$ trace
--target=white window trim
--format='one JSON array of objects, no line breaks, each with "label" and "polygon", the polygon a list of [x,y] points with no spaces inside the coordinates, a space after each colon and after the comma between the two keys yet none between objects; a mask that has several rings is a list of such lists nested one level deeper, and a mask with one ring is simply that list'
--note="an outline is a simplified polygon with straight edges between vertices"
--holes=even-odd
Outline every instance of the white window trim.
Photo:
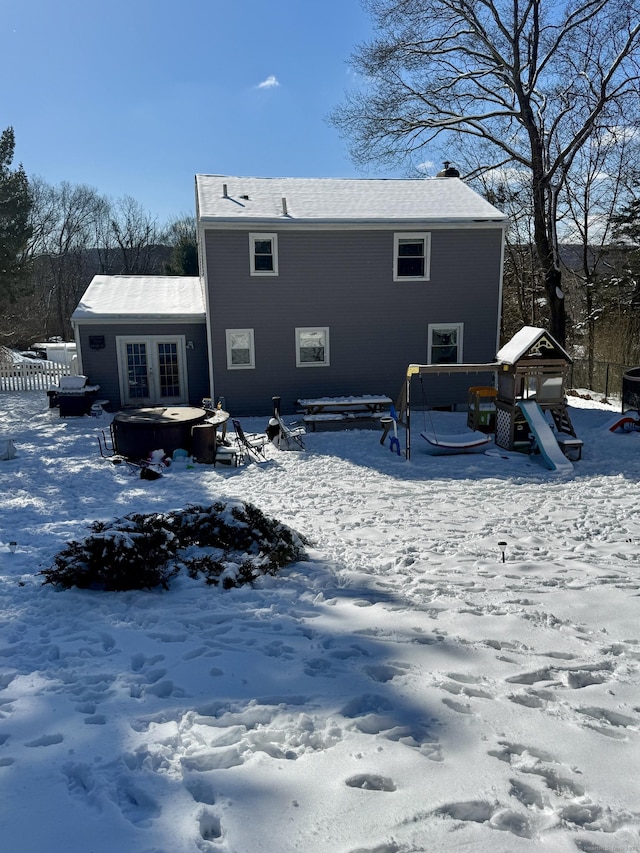
[{"label": "white window trim", "polygon": [[[255,350],[254,329],[225,329],[226,343],[227,369],[234,370],[255,369]],[[247,364],[232,364],[232,336],[239,333],[248,334],[249,340],[250,362]]]},{"label": "white window trim", "polygon": [[432,358],[433,332],[454,328],[457,332],[457,360],[455,363],[463,363],[463,339],[464,323],[439,323],[428,325],[427,358],[427,364],[433,364]]},{"label": "white window trim", "polygon": [[[430,281],[430,250],[431,234],[428,232],[395,232],[394,237],[393,281],[403,282],[420,281]],[[425,274],[422,276],[404,276],[398,275],[398,255],[399,241],[408,239],[424,240],[424,268]]]},{"label": "white window trim", "polygon": [[[278,246],[276,233],[258,232],[249,233],[250,272],[251,276],[278,276]],[[272,244],[273,270],[256,270],[255,265],[255,243],[260,240],[270,239]]]},{"label": "white window trim", "polygon": [[[296,367],[307,368],[325,367],[330,366],[329,328],[330,327],[297,327],[295,330]],[[324,353],[325,357],[322,362],[311,362],[301,361],[300,356],[300,335],[304,332],[321,332],[324,336]]]}]

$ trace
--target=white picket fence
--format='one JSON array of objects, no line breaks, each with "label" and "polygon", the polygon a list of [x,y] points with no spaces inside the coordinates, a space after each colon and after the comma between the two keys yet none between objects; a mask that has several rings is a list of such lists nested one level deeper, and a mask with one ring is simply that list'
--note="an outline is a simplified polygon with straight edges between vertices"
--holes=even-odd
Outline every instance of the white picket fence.
[{"label": "white picket fence", "polygon": [[55,363],[51,363],[47,365],[31,364],[27,362],[21,362],[12,364],[0,363],[0,391],[46,391],[53,385],[57,385],[60,376],[70,375],[73,371],[69,366]]}]

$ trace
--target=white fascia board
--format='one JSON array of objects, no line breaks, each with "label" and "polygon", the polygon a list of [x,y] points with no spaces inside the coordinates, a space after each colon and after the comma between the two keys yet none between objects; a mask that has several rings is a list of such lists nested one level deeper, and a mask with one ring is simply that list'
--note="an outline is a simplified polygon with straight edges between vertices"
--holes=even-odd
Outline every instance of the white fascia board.
[{"label": "white fascia board", "polygon": [[77,325],[90,325],[94,326],[101,325],[136,325],[145,324],[172,323],[199,324],[204,325],[206,319],[204,314],[198,316],[190,315],[163,315],[145,314],[136,316],[129,315],[125,316],[106,315],[96,315],[92,317],[78,317],[72,318],[72,324]]},{"label": "white fascia board", "polygon": [[434,230],[454,227],[462,230],[466,229],[507,228],[507,219],[494,219],[480,220],[458,219],[400,220],[396,219],[383,222],[379,220],[359,220],[355,221],[341,220],[298,220],[293,221],[282,218],[264,219],[220,219],[213,217],[201,219],[201,224],[204,229],[233,230],[246,230],[250,228],[259,228],[295,230],[394,230],[423,229]]}]

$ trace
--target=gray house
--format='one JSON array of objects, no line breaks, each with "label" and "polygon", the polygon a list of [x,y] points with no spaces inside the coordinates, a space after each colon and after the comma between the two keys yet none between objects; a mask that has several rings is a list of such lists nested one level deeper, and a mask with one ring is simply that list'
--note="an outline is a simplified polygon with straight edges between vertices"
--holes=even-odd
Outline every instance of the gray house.
[{"label": "gray house", "polygon": [[[504,215],[456,177],[414,180],[262,178],[196,175],[196,199],[201,278],[120,276],[95,276],[72,317],[82,371],[114,407],[199,403],[204,396],[223,397],[233,415],[269,414],[273,397],[280,397],[283,414],[294,413],[298,398],[372,395],[399,396],[409,363],[492,362],[499,345]],[[469,376],[429,376],[428,405],[466,404]]]},{"label": "gray house", "polygon": [[[397,398],[409,363],[492,362],[499,345],[501,290],[505,216],[456,177],[415,180],[258,178],[214,175],[196,175],[196,196],[199,249],[206,304],[212,397],[225,397],[227,409],[239,415],[268,413],[273,396],[281,397],[283,413],[295,412],[297,398],[382,394]],[[468,376],[429,377],[429,405],[467,403]]]},{"label": "gray house", "polygon": [[89,376],[91,383],[100,385],[100,395],[116,409],[122,406],[171,406],[188,403],[199,403],[209,392],[206,322],[202,284],[198,277],[143,276],[113,276],[99,275],[94,277],[71,318],[77,343],[79,372]]}]

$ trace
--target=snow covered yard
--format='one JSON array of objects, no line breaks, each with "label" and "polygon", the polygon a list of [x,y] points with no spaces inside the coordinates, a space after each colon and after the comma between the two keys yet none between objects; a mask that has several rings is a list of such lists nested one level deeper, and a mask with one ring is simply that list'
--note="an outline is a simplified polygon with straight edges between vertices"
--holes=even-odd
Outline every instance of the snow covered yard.
[{"label": "snow covered yard", "polygon": [[[417,851],[571,851],[617,853],[640,850],[640,567],[640,433],[614,434],[605,429],[614,407],[572,397],[571,417],[585,448],[571,475],[552,474],[533,459],[475,455],[431,457],[420,446],[421,415],[415,415],[411,462],[390,454],[374,431],[318,432],[306,436],[307,453],[270,452],[270,462],[237,468],[174,467],[159,481],[143,481],[99,456],[97,436],[109,419],[60,419],[39,393],[0,395],[0,433],[16,437],[17,458],[0,463],[0,799],[3,849],[16,853],[290,853],[413,853]],[[220,497],[249,501],[311,540],[308,557],[255,586],[225,591],[182,576],[166,591],[108,593],[52,589],[38,574],[70,540],[84,537],[92,521],[211,502]],[[463,415],[437,414],[441,429],[459,433]],[[244,419],[245,430],[264,430],[264,419]],[[508,542],[502,564],[500,540]]]}]

